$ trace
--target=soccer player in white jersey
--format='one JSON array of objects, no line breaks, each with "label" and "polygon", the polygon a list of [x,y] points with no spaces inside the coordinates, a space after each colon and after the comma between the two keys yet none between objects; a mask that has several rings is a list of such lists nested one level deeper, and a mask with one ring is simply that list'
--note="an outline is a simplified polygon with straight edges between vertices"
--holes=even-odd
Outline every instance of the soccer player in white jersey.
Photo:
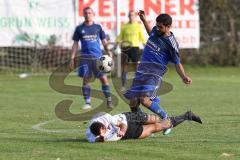
[{"label": "soccer player in white jersey", "polygon": [[119,114],[113,116],[107,113],[100,113],[94,116],[90,122],[86,132],[86,137],[88,141],[92,143],[94,142],[115,141],[129,139],[141,139],[149,137],[152,133],[159,132],[165,129],[176,126],[186,120],[194,121],[202,124],[201,118],[190,111],[189,111],[181,115],[173,117],[169,117],[168,119],[160,120],[159,116],[147,114],[142,112],[127,112]]}]

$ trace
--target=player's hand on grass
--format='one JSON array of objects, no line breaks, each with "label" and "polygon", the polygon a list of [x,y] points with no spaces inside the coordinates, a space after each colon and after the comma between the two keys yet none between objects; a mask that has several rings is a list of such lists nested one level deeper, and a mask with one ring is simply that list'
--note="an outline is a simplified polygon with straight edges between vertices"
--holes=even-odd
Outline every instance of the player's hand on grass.
[{"label": "player's hand on grass", "polygon": [[186,76],[184,77],[182,78],[184,79],[182,79],[185,84],[190,85],[192,83],[192,79],[190,77]]},{"label": "player's hand on grass", "polygon": [[146,21],[145,12],[143,10],[139,10],[138,14],[140,18],[142,21]]}]

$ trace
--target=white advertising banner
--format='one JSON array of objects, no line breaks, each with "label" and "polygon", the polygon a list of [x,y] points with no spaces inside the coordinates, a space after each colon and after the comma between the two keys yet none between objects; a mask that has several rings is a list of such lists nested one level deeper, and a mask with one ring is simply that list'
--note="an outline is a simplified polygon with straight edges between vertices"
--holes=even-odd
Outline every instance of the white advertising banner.
[{"label": "white advertising banner", "polygon": [[72,34],[74,26],[74,6],[71,0],[9,0],[0,0],[0,46],[31,46],[35,44],[44,45],[49,41],[50,36],[54,35],[58,44],[61,45],[70,45],[71,39]]},{"label": "white advertising banner", "polygon": [[[116,12],[117,8],[116,6],[117,0],[16,0],[0,0],[0,46],[10,46],[29,45],[33,45],[35,40],[36,40],[42,44],[47,44],[50,36],[54,34],[57,38],[57,44],[64,46],[71,46],[72,42],[71,39],[75,26],[83,22],[83,8],[88,6],[92,7],[95,13],[95,22],[100,23],[105,31],[110,37],[111,41],[115,41],[116,35]],[[127,15],[129,10],[144,10],[147,16],[149,22],[153,27],[155,24],[155,19],[159,13],[167,13],[171,15],[173,19],[173,26],[172,30],[180,43],[180,48],[199,48],[200,40],[199,15],[198,6],[198,0],[119,0],[120,2],[118,7],[120,11],[120,15],[119,18],[122,23],[126,23],[128,19]],[[26,35],[30,37],[30,41],[26,36]]]}]

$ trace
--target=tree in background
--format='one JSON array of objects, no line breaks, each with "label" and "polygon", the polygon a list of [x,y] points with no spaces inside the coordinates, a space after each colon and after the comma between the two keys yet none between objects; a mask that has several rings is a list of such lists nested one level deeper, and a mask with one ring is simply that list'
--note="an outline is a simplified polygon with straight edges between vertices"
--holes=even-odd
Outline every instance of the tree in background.
[{"label": "tree in background", "polygon": [[210,0],[208,1],[204,0],[200,0],[200,13],[201,43],[201,47],[198,62],[203,64],[226,65],[240,66],[240,46],[239,42],[240,26],[240,0]]}]

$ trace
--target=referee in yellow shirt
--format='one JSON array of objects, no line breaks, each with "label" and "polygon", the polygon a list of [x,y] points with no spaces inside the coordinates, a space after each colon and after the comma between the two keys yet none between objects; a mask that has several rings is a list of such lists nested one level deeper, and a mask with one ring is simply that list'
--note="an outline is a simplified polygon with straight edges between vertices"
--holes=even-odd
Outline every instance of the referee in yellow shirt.
[{"label": "referee in yellow shirt", "polygon": [[120,90],[124,91],[127,80],[128,75],[127,77],[128,64],[130,61],[133,62],[133,63],[135,67],[136,68],[138,60],[138,55],[140,50],[139,47],[139,46],[141,42],[144,46],[146,42],[145,36],[144,38],[143,30],[141,26],[138,22],[135,21],[136,15],[136,13],[132,10],[130,10],[128,15],[129,19],[129,22],[125,24],[124,23],[121,27],[120,35],[117,38],[117,43],[120,44],[121,44],[121,50],[122,54],[121,58],[122,72],[121,78],[122,84],[122,89]]}]

